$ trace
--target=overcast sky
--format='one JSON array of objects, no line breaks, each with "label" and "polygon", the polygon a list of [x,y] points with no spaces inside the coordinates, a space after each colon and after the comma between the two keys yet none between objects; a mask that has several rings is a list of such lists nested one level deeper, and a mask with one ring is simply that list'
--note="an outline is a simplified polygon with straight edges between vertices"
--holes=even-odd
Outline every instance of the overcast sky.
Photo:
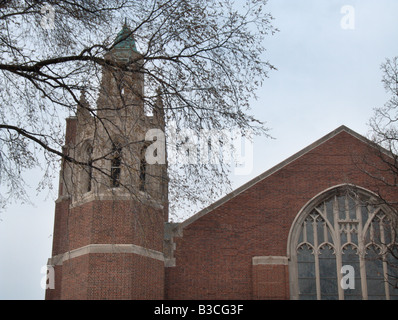
[{"label": "overcast sky", "polygon": [[[268,9],[275,19],[273,24],[281,31],[266,40],[267,58],[279,70],[271,72],[262,89],[258,93],[259,99],[253,103],[253,113],[262,120],[266,121],[274,140],[256,137],[254,145],[254,164],[252,174],[234,178],[234,188],[248,181],[342,125],[346,126],[359,133],[366,136],[368,132],[367,123],[373,112],[373,108],[383,105],[388,99],[381,82],[380,64],[387,59],[398,55],[398,0],[360,0],[356,1],[324,0],[269,0]],[[47,193],[37,195],[35,191],[35,179],[41,172],[32,172],[28,180],[32,187],[32,201],[35,206],[17,204],[0,213],[0,299],[44,299],[44,291],[41,287],[42,274],[41,269],[46,263],[51,254],[54,213],[54,196],[46,197]],[[350,6],[351,11],[341,11],[344,6]]]}]

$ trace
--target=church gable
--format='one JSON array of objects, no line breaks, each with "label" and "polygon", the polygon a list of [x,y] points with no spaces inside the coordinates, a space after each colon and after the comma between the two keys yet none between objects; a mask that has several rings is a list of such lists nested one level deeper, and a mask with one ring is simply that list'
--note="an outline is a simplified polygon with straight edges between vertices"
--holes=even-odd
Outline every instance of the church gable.
[{"label": "church gable", "polygon": [[289,257],[287,252],[289,232],[296,217],[305,204],[317,195],[330,188],[342,185],[355,185],[372,190],[374,181],[358,168],[358,162],[364,154],[371,155],[376,148],[373,143],[349,129],[342,126],[276,166],[236,190],[177,226],[173,242],[174,251],[172,255],[173,263],[165,270],[168,277],[166,288],[167,296],[174,299],[192,299],[201,298],[218,299],[267,298],[290,299],[288,271]]}]

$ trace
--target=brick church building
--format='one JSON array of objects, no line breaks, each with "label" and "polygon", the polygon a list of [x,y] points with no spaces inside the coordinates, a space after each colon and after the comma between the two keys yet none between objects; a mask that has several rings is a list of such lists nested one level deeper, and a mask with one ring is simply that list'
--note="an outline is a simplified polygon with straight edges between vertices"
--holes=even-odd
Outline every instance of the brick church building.
[{"label": "brick church building", "polygon": [[[47,264],[54,270],[54,287],[46,289],[46,299],[332,299],[397,299],[396,272],[390,250],[395,250],[396,231],[393,210],[383,201],[396,199],[398,193],[379,180],[380,168],[386,168],[385,159],[392,159],[387,152],[345,126],[340,127],[181,223],[170,223],[168,216],[167,165],[145,164],[140,157],[124,158],[126,148],[134,148],[134,154],[140,154],[148,146],[130,141],[145,141],[145,133],[152,128],[164,129],[165,124],[160,101],[158,111],[149,116],[144,113],[143,104],[136,93],[125,90],[123,100],[115,91],[121,78],[104,68],[97,105],[98,115],[112,120],[112,128],[97,123],[84,106],[87,102],[83,94],[75,116],[67,119],[64,153],[77,159],[82,163],[70,163],[64,159],[61,170],[58,199],[56,203],[52,256]],[[139,68],[140,61],[133,37],[122,38],[129,30],[125,27],[118,36],[119,40],[105,58],[124,63],[133,59],[137,61],[123,76],[123,81],[142,93],[144,80],[134,68]],[[100,159],[95,162],[96,171],[81,164],[90,163],[90,159]],[[131,105],[121,109],[122,100],[132,101]],[[150,182],[154,176],[162,178],[163,183]],[[107,150],[110,157],[99,157]],[[137,170],[127,172],[128,166]],[[123,187],[129,185],[135,192]]]}]

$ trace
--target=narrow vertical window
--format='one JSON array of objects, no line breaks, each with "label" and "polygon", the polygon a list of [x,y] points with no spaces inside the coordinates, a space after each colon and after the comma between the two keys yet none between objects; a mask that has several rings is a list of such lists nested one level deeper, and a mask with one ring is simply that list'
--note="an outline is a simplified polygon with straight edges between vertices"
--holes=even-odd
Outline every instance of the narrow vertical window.
[{"label": "narrow vertical window", "polygon": [[92,166],[92,154],[93,150],[91,146],[87,148],[87,161],[88,165],[87,170],[87,182],[86,191],[89,192],[92,190],[92,171],[93,173]]},{"label": "narrow vertical window", "polygon": [[146,163],[145,159],[141,159],[140,168],[140,189],[141,191],[145,191],[146,177]]},{"label": "narrow vertical window", "polygon": [[122,149],[120,145],[116,143],[113,143],[112,148],[111,170],[111,186],[114,187],[118,187],[120,186],[121,166],[121,159]]},{"label": "narrow vertical window", "polygon": [[93,149],[90,143],[86,141],[81,150],[81,156],[80,160],[82,163],[81,167],[79,171],[79,192],[83,194],[91,191],[92,187],[92,155]]},{"label": "narrow vertical window", "polygon": [[141,152],[140,168],[139,175],[139,190],[141,191],[145,191],[146,189],[146,185],[147,175],[146,177],[147,171],[147,164],[145,159],[146,147],[144,147]]}]

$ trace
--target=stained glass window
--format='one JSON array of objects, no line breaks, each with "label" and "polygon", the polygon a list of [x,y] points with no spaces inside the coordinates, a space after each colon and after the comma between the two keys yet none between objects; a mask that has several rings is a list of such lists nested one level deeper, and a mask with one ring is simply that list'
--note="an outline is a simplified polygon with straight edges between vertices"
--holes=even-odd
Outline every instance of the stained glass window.
[{"label": "stained glass window", "polygon": [[[296,285],[295,289],[298,299],[323,299],[327,300],[340,299],[350,300],[367,299],[398,299],[398,255],[396,234],[392,217],[388,214],[388,210],[381,205],[374,196],[363,191],[355,192],[351,189],[337,189],[327,197],[323,197],[319,202],[303,211],[304,216],[300,219],[295,227],[298,233],[293,248],[292,267],[298,269],[294,271]],[[350,266],[351,274],[343,272],[345,266]],[[344,286],[343,282],[350,280],[350,286]]]}]

